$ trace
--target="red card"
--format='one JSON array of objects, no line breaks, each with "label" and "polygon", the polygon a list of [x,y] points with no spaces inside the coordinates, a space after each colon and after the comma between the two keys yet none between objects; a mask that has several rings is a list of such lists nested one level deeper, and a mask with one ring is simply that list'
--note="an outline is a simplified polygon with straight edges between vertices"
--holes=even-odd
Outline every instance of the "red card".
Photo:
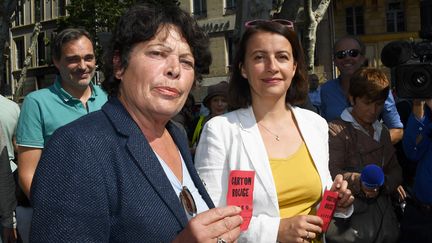
[{"label": "red card", "polygon": [[324,233],[325,232],[327,231],[329,224],[333,216],[336,206],[336,204],[338,200],[338,193],[333,191],[325,190],[324,193],[323,198],[320,204],[320,206],[317,212],[317,216],[321,217],[324,222],[322,229]]},{"label": "red card", "polygon": [[229,176],[227,198],[227,205],[232,205],[239,206],[242,210],[240,214],[243,218],[243,222],[241,226],[241,230],[243,231],[247,230],[252,216],[253,208],[253,197],[254,183],[255,171],[232,170]]}]

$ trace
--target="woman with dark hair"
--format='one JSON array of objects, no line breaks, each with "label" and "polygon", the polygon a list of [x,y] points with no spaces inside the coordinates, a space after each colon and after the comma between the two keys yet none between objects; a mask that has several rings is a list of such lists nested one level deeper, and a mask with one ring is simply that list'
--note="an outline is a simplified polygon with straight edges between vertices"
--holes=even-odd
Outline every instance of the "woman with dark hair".
[{"label": "woman with dark hair", "polygon": [[201,177],[206,184],[209,193],[217,206],[227,205],[227,198],[229,174],[232,170],[255,171],[255,184],[253,190],[253,210],[249,228],[241,234],[241,241],[254,242],[313,242],[322,232],[323,219],[315,215],[317,205],[320,201],[325,188],[339,193],[336,216],[347,217],[352,211],[351,205],[353,198],[340,174],[333,182],[328,167],[328,127],[326,121],[314,112],[295,107],[303,102],[308,92],[308,86],[304,69],[303,51],[290,21],[282,20],[257,20],[246,23],[246,30],[239,44],[233,65],[233,70],[229,85],[229,104],[235,111],[211,119],[204,127],[195,157],[195,164]]},{"label": "woman with dark hair", "polygon": [[31,197],[34,210],[31,233],[32,242],[234,242],[240,233],[241,216],[239,207],[232,206],[215,209],[193,165],[186,136],[170,120],[183,106],[195,80],[210,63],[209,44],[208,38],[192,17],[177,6],[166,6],[136,5],[131,8],[121,17],[113,34],[112,46],[107,56],[104,88],[109,94],[109,99],[102,109],[57,130],[50,140],[43,153],[33,181]]}]

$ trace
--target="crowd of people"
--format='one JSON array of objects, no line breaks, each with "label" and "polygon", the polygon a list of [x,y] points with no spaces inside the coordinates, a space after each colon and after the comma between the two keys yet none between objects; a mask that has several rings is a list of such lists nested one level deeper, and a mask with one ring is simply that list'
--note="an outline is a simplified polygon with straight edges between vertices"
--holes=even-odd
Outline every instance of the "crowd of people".
[{"label": "crowd of people", "polygon": [[[59,73],[52,86],[27,94],[21,107],[0,95],[0,200],[1,238],[3,242],[258,242],[432,242],[432,117],[432,100],[413,100],[406,123],[401,121],[388,78],[382,71],[366,66],[365,46],[357,37],[345,36],[336,41],[333,48],[334,62],[340,74],[337,78],[320,84],[318,75],[307,75],[302,48],[292,22],[280,19],[247,21],[237,47],[229,79],[208,87],[202,103],[209,110],[208,115],[199,115],[195,108],[195,98],[189,93],[211,64],[210,43],[207,35],[190,15],[177,6],[158,7],[152,4],[137,4],[126,11],[119,19],[104,59],[104,80],[100,86],[92,82],[97,64],[92,37],[84,29],[68,28],[58,33],[52,43],[52,60]],[[366,208],[378,208],[377,224],[365,222],[354,236],[350,234]],[[418,164],[414,180],[405,180],[402,163],[405,158]],[[243,175],[251,193],[242,188],[240,201],[232,204],[235,194],[232,187],[240,185],[233,175]],[[327,219],[320,214],[320,206],[328,201],[328,194],[335,195],[333,213]],[[401,201],[407,203],[398,219],[394,211]]]}]

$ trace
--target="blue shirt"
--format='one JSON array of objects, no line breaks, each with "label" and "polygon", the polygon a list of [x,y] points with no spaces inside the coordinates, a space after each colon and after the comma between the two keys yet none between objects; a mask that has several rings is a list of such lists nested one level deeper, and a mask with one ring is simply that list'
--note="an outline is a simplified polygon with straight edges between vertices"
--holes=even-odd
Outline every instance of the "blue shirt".
[{"label": "blue shirt", "polygon": [[311,90],[308,94],[312,104],[317,107],[319,108],[321,105],[321,100],[320,93],[321,87],[319,86],[316,90],[312,91]]},{"label": "blue shirt", "polygon": [[58,78],[53,85],[47,88],[32,92],[25,97],[18,122],[16,139],[18,145],[26,147],[43,148],[56,129],[73,121],[89,113],[100,109],[107,100],[107,94],[98,86],[90,84],[93,92],[87,102],[87,109],[80,100],[73,97],[62,88],[60,80]]},{"label": "blue shirt", "polygon": [[[418,200],[424,203],[432,204],[432,141],[431,143],[432,128],[431,113],[428,109],[424,118],[418,121],[413,114],[410,115],[404,133],[403,139],[402,141],[405,154],[411,160],[419,162],[416,170],[416,174],[413,191]],[[422,136],[420,143],[416,144],[416,137],[421,134]]]},{"label": "blue shirt", "polygon": [[[321,86],[321,116],[325,118],[329,122],[336,119],[340,117],[345,108],[349,107],[350,104],[341,87],[339,78],[330,80],[325,83]],[[389,94],[384,104],[384,107],[381,116],[384,123],[388,128],[403,128],[403,123],[402,123],[395,104],[395,101],[391,92]]]}]

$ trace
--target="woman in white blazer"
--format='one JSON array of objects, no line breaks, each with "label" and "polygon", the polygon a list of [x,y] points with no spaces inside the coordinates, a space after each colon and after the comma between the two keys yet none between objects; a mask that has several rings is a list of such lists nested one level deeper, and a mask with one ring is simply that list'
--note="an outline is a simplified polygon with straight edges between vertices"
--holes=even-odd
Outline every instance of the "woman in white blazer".
[{"label": "woman in white blazer", "polygon": [[226,205],[229,172],[233,170],[256,171],[253,195],[253,213],[248,229],[242,233],[238,242],[319,242],[318,236],[322,233],[322,219],[315,215],[316,209],[326,188],[340,193],[335,216],[349,217],[352,212],[353,197],[347,188],[347,184],[339,174],[333,182],[328,167],[328,127],[325,120],[313,112],[296,107],[307,97],[308,85],[304,69],[303,51],[295,33],[291,22],[284,20],[257,20],[246,23],[246,30],[241,40],[233,65],[233,69],[229,89],[229,103],[234,111],[211,119],[204,127],[195,157],[196,167],[212,199],[217,206]]}]

